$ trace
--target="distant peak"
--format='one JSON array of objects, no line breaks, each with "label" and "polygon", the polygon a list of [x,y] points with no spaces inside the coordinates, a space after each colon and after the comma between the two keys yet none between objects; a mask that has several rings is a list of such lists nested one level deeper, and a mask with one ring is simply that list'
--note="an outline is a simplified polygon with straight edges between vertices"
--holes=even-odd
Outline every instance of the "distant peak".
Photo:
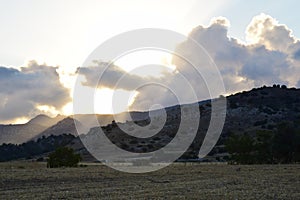
[{"label": "distant peak", "polygon": [[40,114],[36,116],[29,121],[29,123],[32,122],[36,121],[34,120],[46,119],[50,119],[52,118],[44,114]]},{"label": "distant peak", "polygon": [[48,127],[56,123],[64,118],[63,116],[59,116],[52,118],[44,114],[39,114],[41,115],[38,115],[30,120],[27,124],[35,124]]}]

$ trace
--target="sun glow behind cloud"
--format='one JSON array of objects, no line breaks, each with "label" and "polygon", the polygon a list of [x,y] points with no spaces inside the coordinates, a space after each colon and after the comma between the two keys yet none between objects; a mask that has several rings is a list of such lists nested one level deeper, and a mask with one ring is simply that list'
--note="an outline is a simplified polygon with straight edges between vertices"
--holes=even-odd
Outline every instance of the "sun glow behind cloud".
[{"label": "sun glow behind cloud", "polygon": [[[89,96],[89,94],[94,94],[94,107],[93,111],[89,106],[82,105],[82,108],[76,109],[76,113],[73,113],[72,105],[68,104],[63,108],[64,115],[89,113],[106,114],[113,114],[128,111],[128,109],[133,103],[138,92],[134,90],[130,91],[122,89],[117,89],[105,87],[92,88],[81,84],[78,84],[76,90],[80,92],[83,99]],[[151,76],[152,77],[158,77],[165,73],[174,71],[177,68],[171,64],[172,56],[170,53],[159,50],[141,50],[139,51],[135,51],[125,55],[115,61],[114,64],[119,66],[129,74],[134,74],[143,77]],[[66,76],[62,76],[61,81],[65,83],[68,79],[69,83],[74,82],[71,84],[65,84],[65,86],[70,88],[71,92],[74,93],[74,87],[69,86],[74,86],[77,77],[79,82],[85,82],[85,78],[80,75],[78,76],[73,76],[71,80]],[[60,73],[64,74],[63,72]]]},{"label": "sun glow behind cloud", "polygon": [[[101,88],[92,88],[84,85],[80,84],[76,84],[76,89],[77,93],[80,93],[80,97],[82,102],[81,106],[74,109],[72,103],[67,104],[63,109],[64,115],[79,114],[111,114],[123,112],[128,110],[128,107],[132,104],[137,93],[136,91],[128,91],[120,89],[115,89],[103,87]],[[84,82],[84,78],[80,75],[77,77],[79,82]],[[93,102],[93,106],[88,105],[87,102],[89,103]],[[117,98],[117,101],[112,101]],[[90,101],[92,97],[93,101]],[[72,90],[73,91],[74,87]]]},{"label": "sun glow behind cloud", "polygon": [[[67,1],[62,4],[58,0],[38,2],[34,1],[18,2],[18,6],[14,6],[17,3],[13,0],[1,3],[0,12],[0,27],[2,27],[0,42],[3,48],[0,49],[0,65],[7,67],[12,67],[21,71],[21,67],[28,68],[26,60],[34,60],[41,65],[58,66],[59,79],[63,86],[69,89],[71,97],[77,76],[75,71],[98,45],[114,36],[130,30],[142,28],[160,28],[172,30],[186,35],[194,28],[202,24],[205,30],[212,25],[208,22],[214,17],[223,16],[231,22],[231,27],[227,30],[229,42],[226,35],[222,35],[216,30],[208,33],[201,41],[208,44],[206,49],[211,50],[212,55],[216,54],[217,64],[223,68],[224,78],[228,88],[236,86],[235,90],[245,89],[260,84],[257,77],[259,69],[264,80],[270,80],[275,81],[286,80],[285,84],[300,85],[298,78],[300,54],[298,39],[292,35],[291,28],[297,32],[296,24],[289,24],[297,18],[291,17],[292,21],[286,16],[297,16],[296,12],[292,13],[292,9],[279,10],[274,13],[273,3],[261,3],[257,1],[250,2],[253,8],[251,12],[242,6],[242,2],[227,0],[221,1],[217,0],[205,1],[192,0],[182,1],[139,0],[125,1],[105,0],[101,1],[91,0],[89,4],[79,1]],[[128,73],[144,77],[160,77],[177,70],[175,66],[171,64],[171,54],[159,51],[139,50],[123,56],[113,62]],[[126,111],[140,93],[130,89],[124,89],[108,87],[95,89],[95,102],[94,109],[86,110],[83,103],[81,113],[113,113]],[[58,113],[69,115],[73,113],[71,100],[61,100],[66,105],[62,106],[53,105],[54,100],[34,103],[34,100],[42,96],[37,94],[34,99],[29,99],[35,107],[28,111],[24,111],[27,115],[20,114],[13,116],[18,122],[22,122],[41,112],[52,116]],[[261,12],[265,12],[276,18],[266,21],[266,15],[261,15],[252,19],[251,26],[255,31],[247,30],[248,35],[244,35],[245,26],[252,18]],[[279,62],[285,68],[276,70],[259,67]],[[112,111],[112,96],[116,96],[123,101]],[[50,99],[54,92],[48,92],[52,95],[45,94],[53,87],[53,83],[49,81],[50,89],[44,89],[40,93],[46,96],[45,99]],[[32,91],[28,89],[23,97],[17,98],[25,102]],[[281,5],[286,8],[297,3],[286,1]],[[92,89],[82,85],[83,96]],[[250,63],[247,70],[241,65],[246,61]],[[270,7],[271,12],[263,10],[262,5]],[[13,109],[17,107],[11,105],[9,113],[14,113]],[[255,49],[263,44],[267,49]],[[259,66],[252,72],[249,66]],[[286,55],[288,62],[281,63],[280,60],[284,60]],[[214,40],[207,36],[215,33]],[[240,5],[232,11],[233,4]],[[3,114],[6,118],[1,120],[8,120],[8,114]],[[281,76],[274,78],[278,71]],[[224,52],[220,51],[224,47],[228,48]],[[19,105],[23,102],[18,101],[15,105]],[[239,28],[241,34],[236,34]],[[269,57],[271,61],[264,62]],[[14,94],[24,94],[19,91]],[[286,22],[290,30],[284,25]],[[241,38],[235,42],[236,37]],[[281,40],[275,41],[276,37]],[[249,44],[253,44],[253,49]],[[235,51],[230,50],[240,49]]]},{"label": "sun glow behind cloud", "polygon": [[[21,66],[27,66],[23,63],[27,60],[36,60],[40,63],[46,63],[52,66],[59,66],[58,70],[60,82],[73,93],[73,88],[76,78],[74,74],[76,68],[81,66],[85,59],[96,47],[106,40],[125,31],[142,28],[160,28],[172,30],[185,34],[189,32],[191,28],[199,24],[204,23],[211,17],[216,9],[221,7],[228,2],[215,0],[209,2],[193,0],[183,1],[178,0],[172,1],[163,1],[155,0],[151,1],[143,0],[122,1],[108,0],[100,1],[92,0],[88,3],[80,1],[67,1],[63,4],[58,0],[39,2],[29,0],[26,2],[19,2],[17,7],[15,1],[3,2],[0,8],[0,26],[5,27],[1,32],[0,42],[3,48],[0,49],[0,61],[2,66],[13,66],[18,69]],[[148,52],[148,56],[137,54],[126,57],[116,62],[127,71],[133,73],[137,73],[143,76],[159,76],[166,71],[171,71],[176,69],[170,63],[170,55],[155,55]],[[105,113],[111,113],[110,104],[112,93],[111,89],[97,89],[97,94],[103,103],[102,108],[99,104],[96,112]],[[151,69],[139,71],[136,67],[142,59],[147,64],[153,64],[167,66],[160,68],[156,66]],[[56,114],[58,110],[53,110],[50,105],[38,105],[37,111],[49,113],[51,115]],[[72,113],[70,102],[66,102],[66,104],[60,111],[67,115]],[[119,91],[118,93],[131,96],[135,96],[135,91]],[[123,108],[118,108],[117,111],[126,110],[125,103],[122,102]],[[140,57],[139,61],[133,61],[135,57]],[[194,12],[196,7],[198,12]]]},{"label": "sun glow behind cloud", "polygon": [[[163,72],[168,71],[168,72],[176,70],[176,66],[172,65],[171,62],[172,58],[172,54],[161,50],[137,50],[139,51],[134,51],[121,57],[114,62],[115,65],[119,66],[123,69],[130,73],[145,77],[146,76],[161,76]],[[143,68],[140,71],[139,68]]]}]

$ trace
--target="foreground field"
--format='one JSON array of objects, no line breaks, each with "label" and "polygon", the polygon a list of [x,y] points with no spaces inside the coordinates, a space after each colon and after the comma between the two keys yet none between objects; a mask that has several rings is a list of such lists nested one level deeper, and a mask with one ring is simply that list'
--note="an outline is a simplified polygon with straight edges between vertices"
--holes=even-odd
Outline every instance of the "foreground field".
[{"label": "foreground field", "polygon": [[269,165],[247,166],[240,166],[204,164],[176,164],[155,172],[144,174],[130,174],[119,172],[102,165],[79,168],[51,169],[47,169],[44,163],[30,163],[20,162],[18,163],[0,163],[0,199],[71,199],[75,198],[84,199],[110,199],[117,198],[128,199],[147,198],[164,199],[168,198],[177,199],[284,199],[300,199],[300,165]]}]

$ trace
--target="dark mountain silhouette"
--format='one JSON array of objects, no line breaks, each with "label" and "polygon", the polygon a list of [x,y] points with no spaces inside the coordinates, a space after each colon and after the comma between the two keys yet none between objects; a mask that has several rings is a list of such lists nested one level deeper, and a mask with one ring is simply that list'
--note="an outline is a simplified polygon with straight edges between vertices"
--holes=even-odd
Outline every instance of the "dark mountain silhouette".
[{"label": "dark mountain silhouette", "polygon": [[[228,153],[224,147],[225,142],[231,134],[241,135],[246,134],[253,138],[258,131],[272,131],[276,134],[277,127],[281,122],[286,121],[296,124],[300,122],[300,89],[291,88],[289,89],[283,86],[275,85],[272,87],[266,87],[256,88],[249,91],[240,92],[236,94],[226,97],[227,103],[226,119],[222,133],[215,147],[205,159],[214,161],[218,160],[221,161],[227,159]],[[131,126],[134,123],[144,126],[150,123],[148,112],[133,112],[132,114],[134,121],[127,121],[129,113],[120,115],[121,122],[106,124],[104,122],[108,123],[112,116],[106,116],[102,118],[98,115],[98,120],[102,120],[101,125],[104,132],[109,139],[116,145],[125,150],[138,153],[145,152],[152,152],[166,145],[170,142],[177,132],[181,117],[181,110],[179,105],[166,108],[167,120],[163,128],[155,135],[149,138],[138,138],[130,137],[123,132],[117,125],[122,125],[134,132]],[[211,101],[204,101],[197,104],[201,113],[201,118],[196,137],[186,152],[180,159],[196,159],[211,118]],[[74,133],[74,121],[70,118],[66,118],[38,135],[44,139],[53,135],[59,135],[65,133]],[[73,118],[81,117],[81,125],[89,127],[87,133],[84,138],[92,137],[99,133],[99,125],[94,119],[91,123],[92,115],[78,115]],[[92,158],[82,144],[79,138],[77,137],[66,145],[73,148],[80,153],[88,160]],[[218,99],[213,100],[218,102]],[[187,126],[187,133],[189,131]],[[95,126],[95,128],[89,128]]]},{"label": "dark mountain silhouette", "polygon": [[[65,133],[69,133],[75,135],[89,132],[89,128],[84,127],[94,127],[99,125],[103,126],[108,124],[115,120],[122,122],[133,119],[134,120],[140,120],[148,118],[148,113],[144,112],[134,112],[128,113],[126,112],[115,115],[102,115],[84,114],[76,115],[68,117],[60,115],[54,118],[44,115],[39,115],[29,121],[25,124],[11,125],[0,125],[0,144],[6,143],[19,144],[26,142],[33,139],[36,139],[43,136],[58,135]],[[78,131],[75,127],[73,118],[75,119],[78,126]],[[79,131],[79,133],[76,132]]]},{"label": "dark mountain silhouette", "polygon": [[[226,139],[233,133],[239,135],[247,134],[254,139],[258,131],[268,131],[276,133],[278,125],[285,121],[295,124],[300,123],[300,89],[292,88],[288,89],[284,86],[275,85],[272,87],[265,87],[252,89],[251,91],[245,91],[226,97],[228,106],[227,104],[226,118],[222,133],[215,147],[206,158],[213,161],[226,159],[229,155],[224,146]],[[167,116],[167,120],[164,127],[154,136],[147,138],[137,138],[130,136],[120,129],[118,125],[125,127],[132,133],[136,131],[132,126],[132,122],[110,124],[101,128],[107,136],[116,146],[131,152],[140,153],[152,152],[168,144],[173,138],[177,132],[181,116],[181,110],[179,105],[166,108]],[[181,159],[197,159],[200,148],[207,131],[211,117],[211,101],[198,102],[201,113],[201,119],[199,123],[199,127],[195,139]],[[93,138],[94,135],[100,135],[99,128],[91,128],[87,136]],[[134,122],[143,126],[150,123],[149,119]],[[103,153],[108,154],[104,147]],[[188,136],[189,127],[186,127]],[[218,102],[218,99],[213,100]]]}]

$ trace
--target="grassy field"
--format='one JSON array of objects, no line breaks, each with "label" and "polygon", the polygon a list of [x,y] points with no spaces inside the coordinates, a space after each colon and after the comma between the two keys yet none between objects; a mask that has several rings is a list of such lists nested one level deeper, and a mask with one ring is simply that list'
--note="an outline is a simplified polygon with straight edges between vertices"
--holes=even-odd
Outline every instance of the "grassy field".
[{"label": "grassy field", "polygon": [[263,165],[243,166],[203,164],[174,164],[168,167],[158,171],[144,174],[131,174],[119,172],[102,165],[77,168],[46,169],[45,163],[39,163],[13,162],[11,163],[0,163],[0,199],[72,199],[76,198],[81,199],[130,199],[164,199],[168,198],[177,199],[279,199],[300,199],[300,165]]}]

